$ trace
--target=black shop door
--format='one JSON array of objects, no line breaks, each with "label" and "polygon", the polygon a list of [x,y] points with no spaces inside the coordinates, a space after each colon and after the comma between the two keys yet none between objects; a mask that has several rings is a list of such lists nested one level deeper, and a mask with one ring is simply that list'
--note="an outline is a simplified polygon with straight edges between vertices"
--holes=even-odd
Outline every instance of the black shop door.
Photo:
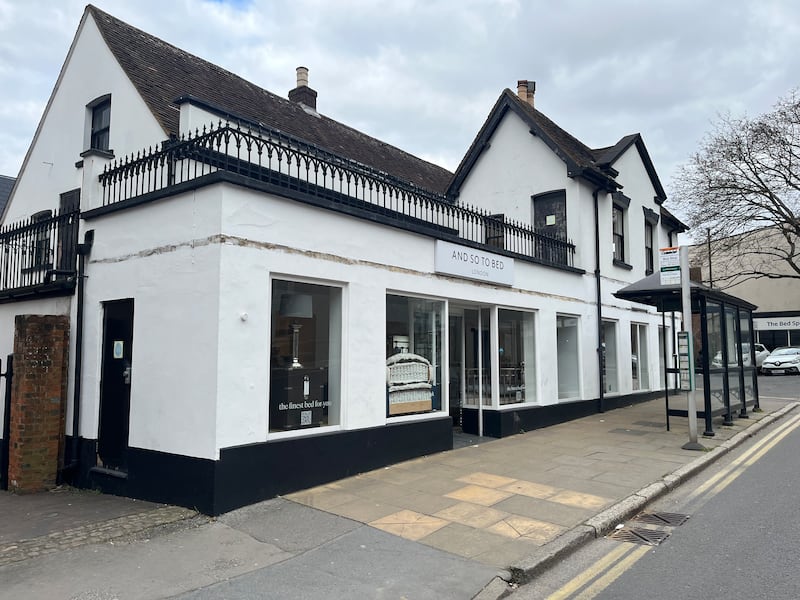
[{"label": "black shop door", "polygon": [[100,414],[98,452],[103,467],[125,471],[127,467],[126,458],[128,446],[130,402],[130,391],[132,372],[132,345],[134,304],[132,299],[104,302],[103,341],[100,394]]}]

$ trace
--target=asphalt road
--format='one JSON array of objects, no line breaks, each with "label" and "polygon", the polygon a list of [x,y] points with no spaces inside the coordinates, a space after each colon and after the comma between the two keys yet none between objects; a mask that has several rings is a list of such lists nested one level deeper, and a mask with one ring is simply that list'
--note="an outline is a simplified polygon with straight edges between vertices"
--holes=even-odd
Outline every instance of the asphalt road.
[{"label": "asphalt road", "polygon": [[[695,598],[714,599],[766,598],[777,600],[800,598],[800,572],[797,568],[797,558],[800,554],[800,520],[796,516],[800,487],[800,413],[794,411],[784,422],[769,428],[679,488],[648,507],[648,511],[689,516],[685,523],[676,526],[643,524],[628,520],[622,529],[630,535],[630,528],[667,533],[668,537],[655,547],[605,538],[594,542],[513,594],[511,600],[567,599],[632,600],[646,598],[665,600]],[[775,378],[762,387],[761,395],[797,401],[800,391],[800,378]]]}]

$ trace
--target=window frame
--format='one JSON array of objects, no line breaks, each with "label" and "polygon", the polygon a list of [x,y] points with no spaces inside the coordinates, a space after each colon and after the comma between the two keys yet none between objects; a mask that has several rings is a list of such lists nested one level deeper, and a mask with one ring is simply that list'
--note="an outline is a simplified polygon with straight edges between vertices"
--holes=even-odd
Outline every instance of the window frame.
[{"label": "window frame", "polygon": [[655,269],[655,256],[656,244],[658,240],[656,227],[660,219],[660,215],[655,211],[643,206],[644,226],[645,267],[645,274],[649,275],[653,273]]},{"label": "window frame", "polygon": [[632,266],[626,262],[627,258],[629,254],[626,247],[628,243],[627,239],[629,230],[627,222],[628,216],[628,209],[630,205],[631,199],[620,192],[616,192],[612,194],[612,212],[611,216],[612,226],[612,235],[613,265],[631,270]]},{"label": "window frame", "polygon": [[644,237],[645,259],[645,275],[651,275],[654,271],[654,226],[652,223],[645,221]]},{"label": "window frame", "polygon": [[86,106],[85,147],[89,151],[103,152],[113,154],[110,144],[111,104],[112,99],[111,94],[105,94],[89,102]]},{"label": "window frame", "polygon": [[[581,348],[581,319],[579,315],[563,313],[557,313],[555,322],[556,332],[556,346],[557,396],[559,401],[579,399],[582,397],[583,381],[582,382]],[[561,359],[562,355],[560,350],[558,334],[559,330],[564,328],[559,326],[560,320],[575,320],[574,331],[575,335],[574,346],[574,354],[569,357],[574,364],[568,365],[562,364]],[[564,390],[570,392],[575,392],[574,394],[568,393],[562,394],[562,385],[569,376],[575,377],[575,389]]]},{"label": "window frame", "polygon": [[[279,274],[275,274],[269,278],[269,346],[267,370],[269,377],[266,399],[267,407],[267,439],[276,439],[288,437],[305,437],[344,428],[345,369],[346,304],[347,286],[339,282],[305,278]],[[275,328],[276,312],[280,312],[281,296],[287,293],[296,293],[284,290],[279,293],[277,306],[275,300],[276,290],[274,285],[279,282],[283,284],[292,284],[289,288],[296,286],[314,286],[328,289],[328,345],[326,390],[328,406],[325,423],[292,427],[276,428],[273,419],[276,410],[273,406],[274,369],[290,371],[294,368],[275,364],[277,356],[274,351],[277,336],[286,335],[286,331],[281,333]],[[331,296],[331,290],[336,290],[338,297]],[[286,340],[280,340],[282,345],[286,345]],[[338,339],[333,338],[338,334]],[[317,318],[315,313],[313,319]]]}]

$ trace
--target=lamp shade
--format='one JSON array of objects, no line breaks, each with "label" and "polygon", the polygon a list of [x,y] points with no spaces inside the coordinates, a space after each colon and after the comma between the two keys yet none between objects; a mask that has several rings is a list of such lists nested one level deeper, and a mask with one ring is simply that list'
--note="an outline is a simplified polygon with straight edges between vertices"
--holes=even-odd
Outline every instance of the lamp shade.
[{"label": "lamp shade", "polygon": [[287,293],[281,295],[279,314],[282,317],[297,318],[313,318],[312,296],[308,294],[303,294]]}]

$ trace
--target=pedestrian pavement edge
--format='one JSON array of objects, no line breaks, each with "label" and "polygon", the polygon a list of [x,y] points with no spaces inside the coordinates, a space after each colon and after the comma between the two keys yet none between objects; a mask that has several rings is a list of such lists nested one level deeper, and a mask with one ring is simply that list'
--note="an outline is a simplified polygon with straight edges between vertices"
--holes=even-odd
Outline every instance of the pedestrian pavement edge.
[{"label": "pedestrian pavement edge", "polygon": [[524,584],[591,541],[601,537],[621,523],[638,513],[648,504],[689,479],[747,440],[756,435],[800,406],[800,402],[793,402],[754,423],[728,440],[672,472],[644,487],[568,531],[551,542],[541,547],[523,561],[508,568],[509,579],[505,579],[505,573],[500,573],[479,593],[475,596],[473,600],[499,600],[510,595],[513,591],[509,584],[513,586]]}]

